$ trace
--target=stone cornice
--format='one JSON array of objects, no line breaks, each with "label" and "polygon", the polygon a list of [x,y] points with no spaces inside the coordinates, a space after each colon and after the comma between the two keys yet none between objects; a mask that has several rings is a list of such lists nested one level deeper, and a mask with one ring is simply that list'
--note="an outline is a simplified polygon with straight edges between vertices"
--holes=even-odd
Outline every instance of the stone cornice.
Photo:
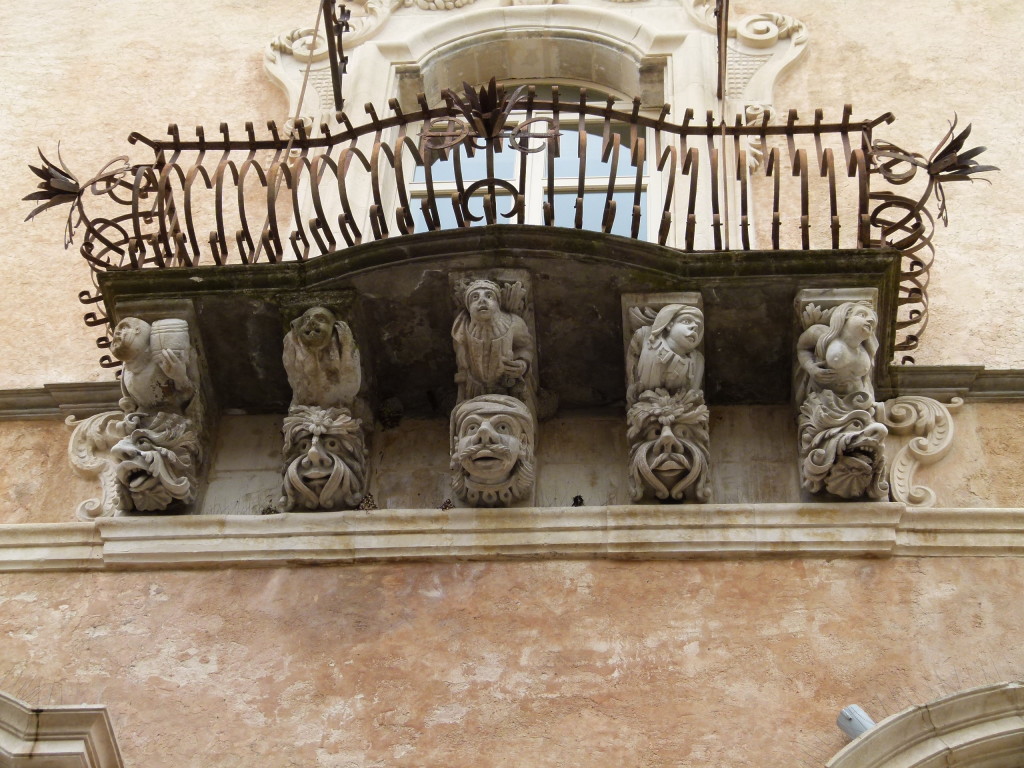
[{"label": "stone cornice", "polygon": [[912,509],[898,503],[873,503],[577,507],[570,508],[483,510],[385,510],[238,516],[124,517],[81,523],[0,526],[0,572],[245,567],[375,562],[540,559],[742,559],[767,557],[1024,556],[1024,509]]},{"label": "stone cornice", "polygon": [[0,390],[0,421],[27,419],[64,419],[69,416],[82,417],[116,408],[121,395],[120,384],[116,381],[89,383],[68,383],[46,384],[39,388]]},{"label": "stone cornice", "polygon": [[23,766],[39,766],[43,768],[121,768],[123,764],[115,739],[109,717],[104,707],[90,706],[68,706],[32,707],[0,692],[0,765],[16,768]]}]

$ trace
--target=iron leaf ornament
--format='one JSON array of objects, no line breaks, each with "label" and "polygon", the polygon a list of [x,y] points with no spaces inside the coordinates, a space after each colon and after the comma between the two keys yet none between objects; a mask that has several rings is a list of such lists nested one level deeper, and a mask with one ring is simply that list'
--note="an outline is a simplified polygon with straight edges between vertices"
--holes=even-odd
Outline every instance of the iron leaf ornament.
[{"label": "iron leaf ornament", "polygon": [[998,170],[997,166],[979,164],[976,158],[986,151],[987,147],[981,146],[962,151],[972,129],[969,123],[960,133],[956,135],[957,118],[955,114],[947,132],[927,158],[919,153],[906,151],[889,142],[878,140],[872,143],[871,153],[874,167],[889,183],[896,185],[906,184],[914,178],[918,168],[924,168],[928,176],[927,187],[903,223],[907,222],[924,208],[933,193],[937,203],[937,215],[944,225],[949,224],[943,186],[945,182],[982,180],[990,183],[988,179],[980,179],[980,174]]},{"label": "iron leaf ornament", "polygon": [[112,160],[94,177],[83,184],[64,162],[58,145],[57,150],[58,164],[53,163],[37,148],[38,153],[42,161],[39,166],[29,165],[30,170],[42,180],[37,184],[38,190],[25,196],[24,201],[42,201],[26,216],[25,221],[31,220],[38,214],[50,208],[65,204],[70,204],[65,230],[64,245],[66,249],[73,241],[74,231],[83,220],[82,197],[85,191],[92,186],[94,194],[105,194],[123,183],[121,178],[130,171],[127,156],[121,156]]}]

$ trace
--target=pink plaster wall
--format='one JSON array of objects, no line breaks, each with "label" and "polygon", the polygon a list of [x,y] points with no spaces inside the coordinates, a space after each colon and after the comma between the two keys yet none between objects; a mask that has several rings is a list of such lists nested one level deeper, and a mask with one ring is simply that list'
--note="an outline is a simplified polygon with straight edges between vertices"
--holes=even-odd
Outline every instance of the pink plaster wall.
[{"label": "pink plaster wall", "polygon": [[631,563],[583,562],[422,564],[204,572],[8,575],[0,577],[0,687],[42,705],[46,698],[107,704],[127,766],[194,766],[516,766],[754,766],[766,768],[820,765],[845,742],[833,723],[840,707],[858,702],[877,718],[963,687],[1021,676],[1024,562],[1017,559],[961,559]]}]

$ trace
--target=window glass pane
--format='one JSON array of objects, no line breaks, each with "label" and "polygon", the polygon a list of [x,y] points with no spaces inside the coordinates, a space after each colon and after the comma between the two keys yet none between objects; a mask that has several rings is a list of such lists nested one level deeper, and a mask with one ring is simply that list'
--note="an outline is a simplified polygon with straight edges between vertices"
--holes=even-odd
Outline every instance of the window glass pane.
[{"label": "window glass pane", "polygon": [[[567,125],[577,126],[576,121],[563,121],[560,128],[559,147],[560,156],[555,158],[554,165],[555,178],[579,178],[579,131],[574,129],[568,129]],[[610,149],[607,162],[602,161],[603,139],[603,124],[588,124],[586,140],[586,177],[605,177],[610,175],[612,166],[613,154]],[[614,136],[618,135],[620,143],[616,167],[616,178],[635,177],[636,170],[631,164],[629,126],[612,124],[609,141],[614,141]],[[546,163],[544,169],[544,178],[548,177]]]},{"label": "window glass pane", "polygon": [[[481,149],[474,150],[474,157],[469,157],[464,143],[458,145],[458,152],[461,165],[461,174],[467,184],[486,177],[487,162],[486,151]],[[495,178],[511,180],[515,178],[519,153],[503,146],[501,152],[494,152],[494,168]],[[455,167],[454,156],[456,151],[453,147],[447,159],[443,159],[437,153],[431,152],[434,158],[431,170],[433,180],[438,182],[455,181]],[[416,166],[413,182],[425,182],[425,174],[422,166]]]},{"label": "window glass pane", "polygon": [[[617,205],[610,233],[627,237],[631,236],[633,196],[632,191],[614,191],[612,197]],[[606,191],[584,192],[582,229],[601,232],[606,196]],[[555,195],[555,226],[574,227],[576,193],[560,193]],[[638,235],[640,239],[646,239],[646,192],[642,192],[640,198],[641,215]]]},{"label": "window glass pane", "polygon": [[[436,203],[441,229],[455,229],[458,225],[450,195],[446,194],[438,196]],[[507,219],[504,215],[510,211],[513,206],[513,198],[509,195],[496,194],[496,223],[517,223],[517,215]],[[429,231],[426,222],[422,209],[423,197],[415,197],[410,199],[416,233]],[[475,216],[479,216],[482,220],[471,222],[471,226],[486,225],[487,221],[484,215],[484,193],[473,195],[469,202],[469,210]]]}]

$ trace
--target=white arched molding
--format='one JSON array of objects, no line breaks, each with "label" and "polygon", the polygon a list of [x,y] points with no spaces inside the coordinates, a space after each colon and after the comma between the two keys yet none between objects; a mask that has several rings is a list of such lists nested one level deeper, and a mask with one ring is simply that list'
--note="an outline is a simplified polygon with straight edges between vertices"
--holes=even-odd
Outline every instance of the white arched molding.
[{"label": "white arched molding", "polygon": [[1024,763],[1024,683],[1008,682],[967,690],[909,709],[885,719],[850,743],[826,764],[826,768],[947,768],[954,765],[963,768],[1020,768]]},{"label": "white arched molding", "polygon": [[[554,6],[523,6],[459,11],[456,24],[448,14],[438,18],[419,16],[416,21],[434,21],[409,35],[374,41],[375,47],[394,69],[396,80],[394,89],[402,103],[412,106],[419,91],[434,99],[444,88],[459,87],[463,81],[479,85],[494,77],[500,80],[523,80],[532,79],[589,84],[630,97],[640,96],[644,106],[654,108],[671,101],[672,87],[666,68],[669,57],[679,50],[686,38],[686,31],[662,32],[638,18],[606,7],[558,5]],[[393,23],[408,22],[408,18],[396,17]]]},{"label": "white arched molding", "polygon": [[87,706],[56,706],[35,708],[0,692],[0,765],[13,768],[121,768],[123,763],[105,707]]}]

